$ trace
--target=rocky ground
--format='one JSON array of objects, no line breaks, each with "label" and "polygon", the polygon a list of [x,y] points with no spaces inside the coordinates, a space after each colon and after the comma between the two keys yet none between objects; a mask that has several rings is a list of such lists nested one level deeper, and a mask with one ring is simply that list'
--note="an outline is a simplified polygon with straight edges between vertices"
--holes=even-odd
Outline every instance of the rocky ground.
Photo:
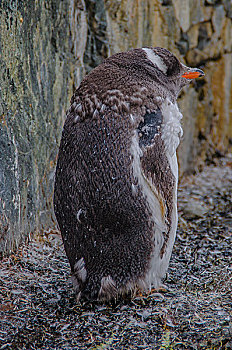
[{"label": "rocky ground", "polygon": [[231,269],[232,253],[231,245],[232,231],[232,156],[221,160],[217,164],[205,167],[201,173],[183,178],[179,190],[179,224],[176,241],[165,284],[166,288],[147,295],[119,301],[115,304],[105,305],[84,303],[76,304],[69,276],[70,271],[59,234],[55,232],[45,232],[44,236],[33,240],[15,254],[3,259],[0,263],[0,312],[1,316],[0,341],[0,349],[150,349],[232,349],[232,329],[231,316],[232,308]]}]

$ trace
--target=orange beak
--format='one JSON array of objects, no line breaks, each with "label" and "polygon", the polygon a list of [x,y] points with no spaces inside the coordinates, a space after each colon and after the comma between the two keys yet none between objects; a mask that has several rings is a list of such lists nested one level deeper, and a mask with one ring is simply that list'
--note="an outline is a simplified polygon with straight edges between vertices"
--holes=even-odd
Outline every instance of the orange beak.
[{"label": "orange beak", "polygon": [[193,79],[197,78],[202,77],[205,75],[203,71],[199,69],[193,68],[195,69],[190,69],[190,70],[185,72],[182,76],[184,78],[189,79]]}]

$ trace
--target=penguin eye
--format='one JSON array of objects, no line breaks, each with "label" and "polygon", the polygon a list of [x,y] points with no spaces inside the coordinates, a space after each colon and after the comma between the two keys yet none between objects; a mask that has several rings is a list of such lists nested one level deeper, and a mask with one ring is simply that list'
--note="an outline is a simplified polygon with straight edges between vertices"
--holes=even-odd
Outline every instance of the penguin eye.
[{"label": "penguin eye", "polygon": [[178,60],[173,60],[175,61],[171,62],[171,64],[169,64],[166,74],[168,77],[175,76],[179,75],[181,71],[180,66]]},{"label": "penguin eye", "polygon": [[171,76],[174,75],[175,68],[173,67],[169,67],[166,73],[167,76]]}]

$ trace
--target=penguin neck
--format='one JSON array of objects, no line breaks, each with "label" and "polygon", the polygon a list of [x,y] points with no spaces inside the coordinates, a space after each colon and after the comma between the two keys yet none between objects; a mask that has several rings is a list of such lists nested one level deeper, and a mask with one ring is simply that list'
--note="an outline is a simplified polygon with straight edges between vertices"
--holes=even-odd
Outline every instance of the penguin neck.
[{"label": "penguin neck", "polygon": [[[181,90],[181,88],[176,81],[173,80],[165,81],[160,80],[159,83],[159,89],[161,94],[161,98],[170,100],[173,104],[175,104],[179,94]],[[158,88],[156,87],[155,87],[156,89]]]}]

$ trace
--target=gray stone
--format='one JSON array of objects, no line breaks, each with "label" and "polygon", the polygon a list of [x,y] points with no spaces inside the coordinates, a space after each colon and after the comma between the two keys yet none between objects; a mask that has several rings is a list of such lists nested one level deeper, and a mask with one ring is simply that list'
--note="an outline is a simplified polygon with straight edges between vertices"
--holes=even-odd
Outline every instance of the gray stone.
[{"label": "gray stone", "polygon": [[186,204],[186,205],[183,209],[184,215],[187,219],[191,219],[202,218],[206,215],[209,209],[202,203],[199,201],[192,199],[190,199]]},{"label": "gray stone", "polygon": [[225,11],[223,5],[218,5],[220,6],[216,6],[214,12],[212,19],[212,23],[217,37],[219,37],[221,33],[225,20]]}]

